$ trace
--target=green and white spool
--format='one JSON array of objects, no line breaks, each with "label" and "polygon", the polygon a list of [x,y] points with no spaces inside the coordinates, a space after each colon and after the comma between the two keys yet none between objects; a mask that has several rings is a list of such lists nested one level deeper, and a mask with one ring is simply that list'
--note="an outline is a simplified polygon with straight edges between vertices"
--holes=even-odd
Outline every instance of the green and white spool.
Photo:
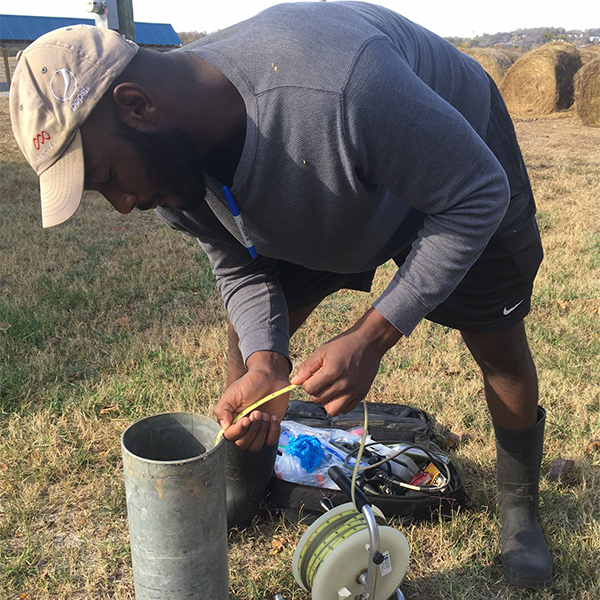
[{"label": "green and white spool", "polygon": [[[370,541],[368,529],[363,515],[357,512],[352,503],[346,503],[331,510],[320,517],[309,527],[300,540],[294,553],[292,564],[294,578],[302,588],[312,593],[312,598],[316,600],[339,600],[346,597],[353,599],[365,591],[359,577],[369,569]],[[387,526],[383,513],[376,507],[371,506],[378,525],[380,540],[380,552],[386,556],[386,561],[378,567],[377,585],[374,600],[388,600],[396,590],[404,578],[409,560],[409,546],[403,534],[394,528]]]}]

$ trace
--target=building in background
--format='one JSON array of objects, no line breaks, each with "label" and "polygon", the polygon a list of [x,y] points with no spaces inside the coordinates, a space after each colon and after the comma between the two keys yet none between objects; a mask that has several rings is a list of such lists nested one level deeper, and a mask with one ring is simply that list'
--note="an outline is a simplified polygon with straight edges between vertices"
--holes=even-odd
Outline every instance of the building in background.
[{"label": "building in background", "polygon": [[[10,15],[0,15],[0,44],[3,59],[0,66],[0,91],[8,91],[10,84],[10,79],[16,63],[15,53],[25,48],[37,38],[49,32],[62,27],[79,24],[95,25],[94,19],[53,17],[45,17]],[[162,23],[151,23],[135,22],[135,29],[136,43],[143,47],[164,51],[181,46],[182,42],[178,35],[170,24]]]}]

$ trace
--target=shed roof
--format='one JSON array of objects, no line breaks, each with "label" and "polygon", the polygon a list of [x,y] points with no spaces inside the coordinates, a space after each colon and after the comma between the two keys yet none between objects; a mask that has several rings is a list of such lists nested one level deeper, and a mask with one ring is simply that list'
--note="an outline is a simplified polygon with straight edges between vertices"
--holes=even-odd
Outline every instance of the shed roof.
[{"label": "shed roof", "polygon": [[[95,25],[95,21],[91,19],[86,19],[62,17],[47,17],[12,15],[0,15],[0,44],[8,45],[34,41],[38,37],[58,28],[79,24]],[[161,23],[153,23],[135,22],[135,42],[142,46],[166,46],[170,47],[183,45],[180,39],[171,24]]]}]

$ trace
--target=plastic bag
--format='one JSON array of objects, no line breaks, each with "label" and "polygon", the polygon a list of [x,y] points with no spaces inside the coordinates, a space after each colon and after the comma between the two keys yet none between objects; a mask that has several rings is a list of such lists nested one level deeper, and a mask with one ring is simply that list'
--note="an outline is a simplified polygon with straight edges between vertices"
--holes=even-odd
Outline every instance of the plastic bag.
[{"label": "plastic bag", "polygon": [[[291,421],[282,421],[281,430],[277,456],[274,469],[276,477],[285,481],[330,489],[338,489],[336,484],[332,481],[328,474],[328,469],[334,465],[341,467],[349,476],[356,460],[350,458],[348,466],[344,465],[345,453],[332,443],[342,443],[351,445],[360,442],[361,436],[351,432],[335,429],[322,429],[314,428]],[[295,440],[301,439],[299,443]],[[365,462],[360,463],[366,466]]]}]

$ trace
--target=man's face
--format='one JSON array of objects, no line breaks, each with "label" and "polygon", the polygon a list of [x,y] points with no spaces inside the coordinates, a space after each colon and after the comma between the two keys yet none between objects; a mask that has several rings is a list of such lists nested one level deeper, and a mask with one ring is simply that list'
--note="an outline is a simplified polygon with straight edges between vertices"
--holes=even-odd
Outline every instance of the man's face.
[{"label": "man's face", "polygon": [[190,136],[179,130],[147,133],[138,131],[119,120],[112,131],[90,130],[82,128],[83,148],[85,160],[85,189],[99,191],[121,213],[126,214],[134,209],[147,210],[162,206],[172,207],[190,211],[198,207],[205,197],[205,181],[199,157]]}]

